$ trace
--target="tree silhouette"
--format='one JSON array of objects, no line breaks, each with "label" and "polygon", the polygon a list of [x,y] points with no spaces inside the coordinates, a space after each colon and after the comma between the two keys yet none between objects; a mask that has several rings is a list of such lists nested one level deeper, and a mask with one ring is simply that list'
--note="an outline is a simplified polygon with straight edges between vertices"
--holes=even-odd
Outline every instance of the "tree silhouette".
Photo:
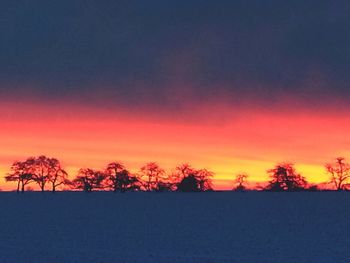
[{"label": "tree silhouette", "polygon": [[143,185],[146,191],[153,191],[158,189],[159,183],[164,183],[165,180],[167,180],[165,173],[165,172],[158,164],[154,162],[149,162],[151,163],[148,163],[142,167],[141,168],[140,180],[143,182]]},{"label": "tree silhouette", "polygon": [[133,190],[139,190],[140,188],[140,183],[137,177],[132,175],[131,175],[129,171],[124,169],[118,175],[117,179],[118,187],[117,189],[122,192]]},{"label": "tree silhouette", "polygon": [[239,173],[241,174],[237,174],[235,178],[234,183],[235,185],[233,190],[238,191],[242,191],[246,190],[246,186],[245,186],[248,176],[248,175],[244,173]]},{"label": "tree silhouette", "polygon": [[177,191],[184,192],[196,192],[200,191],[200,188],[199,183],[195,175],[191,174],[187,176],[186,176],[178,183],[177,187]]},{"label": "tree silhouette", "polygon": [[350,180],[350,166],[349,164],[345,162],[345,158],[341,157],[336,158],[336,159],[334,164],[326,164],[325,167],[327,172],[330,176],[330,181],[334,186],[336,190],[345,190],[348,186],[350,184],[346,183]]},{"label": "tree silhouette", "polygon": [[72,186],[76,189],[81,189],[86,192],[90,192],[96,189],[103,189],[104,185],[103,184],[106,178],[106,174],[100,171],[95,170],[87,168],[88,169],[80,169],[76,178],[71,182]]},{"label": "tree silhouette", "polygon": [[187,163],[185,163],[180,165],[175,168],[175,172],[172,173],[172,180],[174,184],[181,182],[183,179],[191,174],[193,175],[195,173],[195,169],[189,164]]},{"label": "tree silhouette", "polygon": [[[74,180],[69,181],[67,172],[63,169],[59,161],[55,158],[50,158],[43,155],[37,157],[30,157],[23,161],[16,161],[11,165],[11,170],[5,177],[6,182],[17,182],[17,192],[23,192],[29,189],[27,185],[34,182],[38,185],[41,191],[44,191],[48,184],[52,186],[52,191],[55,192],[59,186],[66,184],[72,188],[79,189],[88,192],[99,189],[105,189],[123,192],[131,190],[160,191],[203,191],[212,190],[212,180],[214,173],[206,169],[196,169],[187,163],[177,166],[169,176],[157,163],[151,162],[141,167],[139,175],[135,176],[128,171],[123,164],[116,162],[109,163],[104,171],[99,171],[91,169],[80,169],[77,176]],[[303,176],[296,172],[292,163],[280,163],[271,169],[267,170],[270,178],[266,187],[262,186],[255,188],[259,190],[278,191],[298,191],[302,190],[313,191],[317,191],[322,188],[322,184],[316,185],[310,185]],[[330,176],[330,181],[336,190],[346,190],[350,189],[350,164],[346,163],[344,157],[337,157],[334,163],[325,165],[325,169]],[[246,189],[247,174],[237,174],[234,181],[235,184],[233,190],[242,191]]]},{"label": "tree silhouette", "polygon": [[271,179],[269,182],[268,187],[267,185],[266,190],[273,191],[295,191],[304,190],[307,185],[305,178],[296,172],[293,166],[293,164],[287,163],[283,163],[275,166],[275,168],[268,170]]},{"label": "tree silhouette", "polygon": [[22,162],[16,162],[12,165],[11,169],[11,173],[6,176],[5,179],[7,181],[17,181],[17,192],[21,188],[22,193],[24,191],[24,187],[31,182],[35,182],[40,186],[41,191],[45,191],[45,186],[49,181],[52,185],[52,191],[55,192],[57,187],[63,184],[67,183],[67,173],[61,168],[61,164],[57,159],[53,158],[49,158],[43,155],[36,158],[34,157],[29,157],[26,161]]},{"label": "tree silhouette", "polygon": [[214,174],[213,172],[206,169],[202,169],[194,172],[194,176],[195,176],[198,182],[200,191],[205,191],[212,190],[212,178]]},{"label": "tree silhouette", "polygon": [[125,169],[124,165],[121,164],[121,163],[116,162],[108,164],[105,172],[107,176],[108,182],[107,180],[107,185],[111,188],[112,188],[114,192],[119,191],[124,192],[130,190],[136,190],[140,188],[139,181],[136,176],[132,176],[129,171]]},{"label": "tree silhouette", "polygon": [[16,181],[17,183],[17,192],[21,191],[23,193],[26,185],[33,181],[32,174],[32,163],[34,163],[34,158],[28,158],[27,160],[22,162],[18,161],[16,161],[12,164],[11,168],[11,172],[6,176],[5,175],[5,179],[7,182]]},{"label": "tree silhouette", "polygon": [[194,176],[199,186],[199,190],[202,191],[212,190],[212,178],[214,174],[213,172],[206,169],[203,169],[197,170],[187,163],[185,163],[175,168],[175,172],[172,175],[172,180],[173,184],[178,185],[182,180],[190,175]]},{"label": "tree silhouette", "polygon": [[50,162],[48,157],[42,155],[37,158],[34,159],[34,163],[32,165],[33,175],[33,179],[39,186],[42,192],[45,190],[45,186],[48,181],[49,181],[50,167]]},{"label": "tree silhouette", "polygon": [[105,172],[107,176],[108,182],[109,180],[108,184],[115,192],[119,190],[121,181],[120,183],[119,177],[121,177],[120,173],[125,169],[124,165],[118,162],[113,162],[108,164],[106,169]]},{"label": "tree silhouette", "polygon": [[62,168],[60,163],[57,159],[53,158],[47,158],[48,172],[48,176],[47,178],[50,183],[51,183],[52,187],[52,192],[55,192],[58,186],[69,183],[68,182],[68,175],[66,171]]},{"label": "tree silhouette", "polygon": [[43,193],[45,191],[45,187],[47,183],[51,183],[52,187],[52,191],[55,192],[57,187],[67,182],[68,180],[67,178],[68,176],[65,170],[61,166],[60,162],[54,158],[50,158],[43,155],[32,159],[34,160],[31,164],[32,175],[32,179],[37,183]]},{"label": "tree silhouette", "polygon": [[194,174],[194,169],[189,164],[185,163],[175,167],[175,169],[169,174],[168,178],[168,182],[167,187],[170,188],[168,189],[173,191],[177,190],[178,184],[186,177],[191,174]]}]

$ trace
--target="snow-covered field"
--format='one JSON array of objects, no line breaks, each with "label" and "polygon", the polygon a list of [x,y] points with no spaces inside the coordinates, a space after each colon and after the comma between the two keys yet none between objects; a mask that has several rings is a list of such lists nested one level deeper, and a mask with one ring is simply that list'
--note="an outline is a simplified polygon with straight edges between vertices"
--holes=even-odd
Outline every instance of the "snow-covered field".
[{"label": "snow-covered field", "polygon": [[321,193],[270,193],[257,192],[247,193],[222,192],[214,193],[127,193],[123,194],[103,193],[33,193],[24,194],[8,193],[0,193],[1,222],[0,235],[0,262],[231,262],[350,262],[350,193],[325,192]]}]

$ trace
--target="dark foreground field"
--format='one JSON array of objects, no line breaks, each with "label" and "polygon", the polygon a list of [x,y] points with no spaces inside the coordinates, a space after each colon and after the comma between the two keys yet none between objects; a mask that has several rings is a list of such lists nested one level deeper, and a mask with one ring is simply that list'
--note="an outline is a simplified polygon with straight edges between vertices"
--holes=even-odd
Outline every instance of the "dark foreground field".
[{"label": "dark foreground field", "polygon": [[1,210],[0,223],[0,262],[350,262],[350,193],[325,192],[321,193],[271,193],[257,192],[247,193],[220,192],[187,194],[175,193],[128,193],[124,194],[102,193],[43,193],[0,193],[0,206]]}]

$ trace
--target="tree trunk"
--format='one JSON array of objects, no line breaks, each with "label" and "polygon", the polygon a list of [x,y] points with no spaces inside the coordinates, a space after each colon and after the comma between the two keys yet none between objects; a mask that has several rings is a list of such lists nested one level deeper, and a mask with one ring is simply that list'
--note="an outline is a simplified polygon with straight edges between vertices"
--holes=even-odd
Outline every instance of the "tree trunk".
[{"label": "tree trunk", "polygon": [[113,187],[113,190],[116,194],[117,190],[117,183],[115,180]]},{"label": "tree trunk", "polygon": [[21,192],[22,193],[24,193],[24,190],[25,186],[23,182],[22,181]]},{"label": "tree trunk", "polygon": [[42,192],[46,191],[44,190],[45,188],[45,183],[42,179],[42,181],[40,181],[40,185],[41,191]]}]

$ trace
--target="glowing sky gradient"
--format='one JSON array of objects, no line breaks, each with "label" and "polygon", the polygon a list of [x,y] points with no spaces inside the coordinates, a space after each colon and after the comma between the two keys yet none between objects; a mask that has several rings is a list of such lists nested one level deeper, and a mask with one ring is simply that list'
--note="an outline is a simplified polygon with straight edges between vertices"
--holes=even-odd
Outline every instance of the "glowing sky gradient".
[{"label": "glowing sky gradient", "polygon": [[[298,170],[312,182],[324,182],[327,178],[323,166],[338,156],[349,157],[350,111],[350,33],[350,2],[346,0],[333,1],[303,1],[253,0],[221,1],[185,0],[167,1],[155,0],[143,1],[139,0],[115,1],[71,0],[51,1],[3,0],[0,4],[0,174],[5,175],[12,162],[41,154],[58,158],[68,170],[72,179],[80,167],[103,169],[108,162],[121,161],[134,173],[146,162],[155,161],[169,171],[183,162],[188,162],[196,168],[206,168],[215,171],[214,186],[218,189],[231,189],[233,176],[239,172],[249,173],[251,182],[261,182],[267,179],[266,170],[281,162],[293,162]],[[12,186],[1,181],[0,188],[9,190]]]},{"label": "glowing sky gradient", "polygon": [[[247,109],[241,108],[219,109],[212,115],[205,115],[205,108],[180,119],[168,117],[160,112],[148,118],[123,112],[102,110],[79,107],[66,103],[52,105],[44,103],[10,103],[2,105],[0,140],[0,165],[2,174],[8,171],[10,164],[15,160],[22,160],[29,156],[44,154],[58,158],[70,173],[71,178],[75,176],[78,169],[84,167],[102,169],[111,161],[122,161],[132,172],[137,172],[142,165],[150,161],[156,161],[168,171],[182,163],[187,162],[198,168],[206,168],[215,171],[214,186],[218,189],[231,189],[234,175],[240,172],[248,173],[252,182],[261,182],[267,180],[266,170],[273,167],[276,163],[286,161],[295,163],[298,170],[312,182],[319,183],[327,180],[323,165],[339,155],[348,156],[350,142],[347,136],[350,131],[349,117],[345,114],[339,114],[336,118],[331,110],[328,114],[314,111],[285,109],[280,114],[276,109]],[[12,186],[2,184],[2,189],[8,189]]]}]

